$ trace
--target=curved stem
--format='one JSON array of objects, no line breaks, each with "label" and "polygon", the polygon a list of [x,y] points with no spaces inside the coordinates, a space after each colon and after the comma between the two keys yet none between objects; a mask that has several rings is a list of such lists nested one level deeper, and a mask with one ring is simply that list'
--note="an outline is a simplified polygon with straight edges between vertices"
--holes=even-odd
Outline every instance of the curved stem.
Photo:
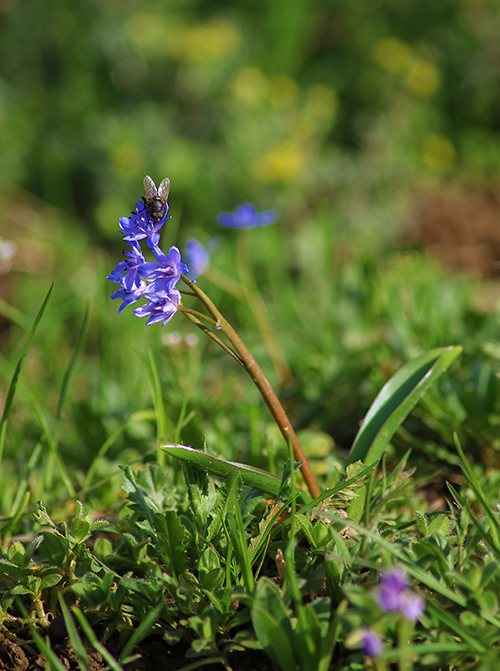
[{"label": "curved stem", "polygon": [[243,367],[245,368],[245,365],[241,358],[232,350],[215,334],[193,314],[194,311],[187,309],[182,306],[179,306],[178,309],[180,311],[208,336],[212,339],[223,349],[231,356]]},{"label": "curved stem", "polygon": [[[210,324],[216,328],[219,328],[219,325],[217,321],[213,319],[198,311],[188,308],[181,304],[178,309],[186,314],[188,313],[192,315],[200,321],[205,321]],[[196,296],[194,293],[191,295]]]},{"label": "curved stem", "polygon": [[263,397],[286,442],[292,445],[295,459],[302,462],[301,471],[307,484],[310,493],[313,498],[318,497],[321,493],[320,489],[310,467],[310,465],[290,422],[277,396],[256,360],[233,328],[221,314],[206,294],[194,283],[185,276],[181,275],[182,280],[197,296],[203,303],[226,337],[233,346]]}]

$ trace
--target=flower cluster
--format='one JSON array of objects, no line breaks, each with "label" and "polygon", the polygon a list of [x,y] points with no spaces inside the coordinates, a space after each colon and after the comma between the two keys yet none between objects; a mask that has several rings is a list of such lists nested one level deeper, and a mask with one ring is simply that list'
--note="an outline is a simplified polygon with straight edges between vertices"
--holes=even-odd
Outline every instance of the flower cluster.
[{"label": "flower cluster", "polygon": [[[139,317],[148,317],[147,325],[160,322],[164,325],[173,317],[180,303],[180,294],[176,286],[182,274],[188,271],[187,265],[182,262],[179,249],[172,245],[167,255],[159,248],[160,230],[167,219],[168,204],[165,204],[163,216],[158,221],[154,221],[145,202],[138,202],[134,213],[129,217],[122,217],[119,221],[121,231],[124,235],[124,239],[129,245],[131,251],[124,251],[125,260],[119,263],[107,278],[118,285],[119,289],[112,294],[111,298],[123,300],[118,312],[142,298],[148,303],[134,309],[134,314]],[[145,239],[155,258],[155,262],[147,262],[143,254],[139,241]]]},{"label": "flower cluster", "polygon": [[[165,202],[161,218],[152,215],[145,199],[136,204],[136,210],[128,217],[120,217],[119,224],[123,238],[129,245],[131,251],[124,251],[125,260],[120,262],[106,279],[120,286],[110,297],[122,301],[119,311],[141,299],[145,299],[147,303],[134,309],[134,314],[139,317],[148,317],[146,325],[159,322],[163,325],[167,324],[176,312],[180,303],[180,294],[176,286],[182,274],[187,274],[191,280],[203,273],[209,263],[210,255],[210,246],[214,247],[214,241],[206,248],[193,238],[186,242],[186,249],[190,267],[182,262],[179,249],[172,245],[167,255],[159,248],[160,230],[168,219],[168,203]],[[264,226],[274,223],[279,215],[274,211],[259,212],[252,204],[239,205],[235,212],[222,212],[217,218],[220,225],[237,229],[246,229]],[[144,239],[155,258],[155,262],[147,262],[143,254],[140,243]]]}]

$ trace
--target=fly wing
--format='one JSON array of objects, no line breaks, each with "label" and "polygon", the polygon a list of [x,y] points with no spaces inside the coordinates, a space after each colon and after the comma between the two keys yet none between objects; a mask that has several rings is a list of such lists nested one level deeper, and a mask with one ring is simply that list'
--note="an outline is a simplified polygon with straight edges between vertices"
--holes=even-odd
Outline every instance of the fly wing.
[{"label": "fly wing", "polygon": [[153,197],[159,195],[154,182],[148,175],[144,179],[144,188],[146,201],[149,203]]},{"label": "fly wing", "polygon": [[168,178],[164,178],[160,184],[158,190],[158,195],[164,204],[166,204],[168,197],[170,189],[170,181]]}]

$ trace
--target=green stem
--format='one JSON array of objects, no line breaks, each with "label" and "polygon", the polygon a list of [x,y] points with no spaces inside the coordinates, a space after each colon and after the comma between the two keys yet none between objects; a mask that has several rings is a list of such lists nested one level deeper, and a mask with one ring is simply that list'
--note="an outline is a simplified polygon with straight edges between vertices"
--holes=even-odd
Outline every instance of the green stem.
[{"label": "green stem", "polygon": [[[251,353],[233,328],[221,314],[206,294],[194,283],[185,276],[181,275],[182,280],[196,295],[205,306],[219,327],[220,331],[225,335],[231,344],[262,395],[271,413],[287,443],[292,445],[295,459],[302,462],[301,470],[311,495],[314,499],[321,494],[319,487],[289,419],[269,382]],[[188,317],[193,316],[186,313]]]},{"label": "green stem", "polygon": [[187,309],[186,310],[183,306],[179,306],[178,310],[182,312],[191,321],[207,335],[212,339],[241,365],[245,368],[245,365],[239,356],[234,352],[216,335],[192,313],[194,312]]}]

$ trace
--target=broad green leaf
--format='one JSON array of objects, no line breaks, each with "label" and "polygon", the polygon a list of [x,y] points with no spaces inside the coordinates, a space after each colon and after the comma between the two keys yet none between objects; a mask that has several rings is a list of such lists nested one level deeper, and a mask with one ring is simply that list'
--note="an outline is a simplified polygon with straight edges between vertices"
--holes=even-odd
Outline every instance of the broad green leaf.
[{"label": "broad green leaf", "polygon": [[429,527],[429,533],[437,533],[444,537],[446,537],[450,529],[450,520],[447,515],[439,515],[430,522]]},{"label": "broad green leaf", "polygon": [[[311,604],[301,604],[300,602],[296,605],[297,609],[297,624],[294,633],[293,640],[298,660],[300,660],[302,668],[307,669],[316,670],[318,666],[321,649],[321,640],[322,638],[320,624],[318,616]],[[327,620],[326,626],[329,625]]]},{"label": "broad green leaf", "polygon": [[222,528],[225,519],[228,511],[234,509],[238,502],[238,497],[242,489],[242,482],[240,474],[234,474],[223,482],[217,491],[217,496],[215,504],[211,512],[212,518],[206,532],[206,542],[212,541]]},{"label": "broad green leaf", "polygon": [[56,585],[61,581],[63,577],[62,573],[52,573],[45,576],[41,579],[40,590],[47,589]]},{"label": "broad green leaf", "polygon": [[[189,463],[194,467],[208,472],[218,477],[227,478],[239,474],[244,484],[271,495],[276,498],[280,490],[281,480],[275,476],[270,474],[265,471],[240,463],[226,461],[203,452],[188,446],[167,444],[160,446],[160,449],[173,456]],[[309,502],[311,499],[306,493],[298,489],[297,493],[302,502]]]},{"label": "broad green leaf", "polygon": [[161,467],[155,464],[147,464],[144,469],[136,475],[128,465],[122,468],[124,474],[123,478],[122,489],[127,493],[131,508],[142,516],[153,528],[153,515],[157,513],[161,513],[166,506],[166,502],[169,497],[173,496],[171,488],[167,487],[167,483],[165,475]]},{"label": "broad green leaf", "polygon": [[261,578],[257,585],[255,597],[252,609],[252,621],[257,638],[266,652],[282,671],[295,671],[295,657],[293,647],[293,632],[289,618],[285,608],[278,588],[268,578]]},{"label": "broad green leaf", "polygon": [[417,527],[419,534],[425,539],[429,534],[429,530],[425,515],[424,515],[418,511],[415,512],[416,518]]},{"label": "broad green leaf", "polygon": [[185,553],[186,539],[186,532],[176,512],[172,511],[168,511],[164,514],[154,514],[154,527],[158,535],[159,547],[162,559],[166,566],[167,570],[176,575],[180,574],[186,570],[188,565],[188,557]]},{"label": "broad green leaf", "polygon": [[459,345],[431,350],[426,352],[407,364],[392,377],[383,387],[365,417],[349,454],[348,463],[352,463],[359,460],[365,463],[372,463],[380,458],[384,450],[401,424],[416,404],[440,375],[444,372],[463,350]]}]

